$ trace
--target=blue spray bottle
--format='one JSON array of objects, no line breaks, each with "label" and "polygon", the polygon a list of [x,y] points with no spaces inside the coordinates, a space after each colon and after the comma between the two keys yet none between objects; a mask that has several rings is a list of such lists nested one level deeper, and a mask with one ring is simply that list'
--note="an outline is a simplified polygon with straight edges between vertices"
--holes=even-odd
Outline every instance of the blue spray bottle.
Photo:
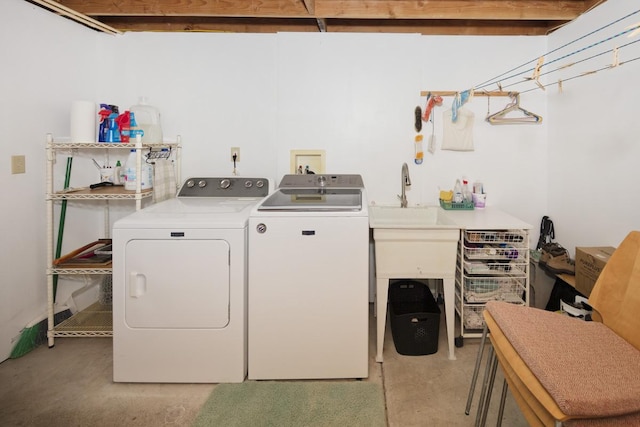
[{"label": "blue spray bottle", "polygon": [[120,131],[117,124],[116,120],[118,117],[118,113],[113,113],[108,116],[109,122],[109,127],[107,133],[106,142],[120,142]]}]

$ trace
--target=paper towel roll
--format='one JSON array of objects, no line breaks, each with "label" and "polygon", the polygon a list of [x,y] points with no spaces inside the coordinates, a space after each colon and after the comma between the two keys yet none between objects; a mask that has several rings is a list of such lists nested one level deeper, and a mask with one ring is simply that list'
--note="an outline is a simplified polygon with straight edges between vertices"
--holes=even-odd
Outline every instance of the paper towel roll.
[{"label": "paper towel roll", "polygon": [[90,101],[72,101],[71,111],[70,132],[71,142],[80,143],[84,142],[89,143],[96,142],[96,121],[97,115],[95,103]]}]

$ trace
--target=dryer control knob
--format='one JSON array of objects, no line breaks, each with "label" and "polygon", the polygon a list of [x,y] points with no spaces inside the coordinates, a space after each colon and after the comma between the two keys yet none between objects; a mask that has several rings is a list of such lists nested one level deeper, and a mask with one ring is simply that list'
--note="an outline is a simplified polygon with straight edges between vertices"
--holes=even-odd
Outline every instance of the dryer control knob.
[{"label": "dryer control knob", "polygon": [[231,183],[229,179],[224,179],[220,181],[220,187],[224,189],[225,189],[229,188]]},{"label": "dryer control knob", "polygon": [[258,188],[262,188],[264,186],[264,182],[262,180],[258,180],[256,183],[256,185]]},{"label": "dryer control knob", "polygon": [[205,180],[201,180],[198,182],[198,186],[201,188],[204,188],[207,184]]},{"label": "dryer control knob", "polygon": [[248,180],[246,180],[244,186],[245,184],[245,188],[251,188],[253,184],[252,181]]},{"label": "dryer control knob", "polygon": [[195,183],[193,180],[188,180],[186,184],[188,188],[190,188],[194,187]]},{"label": "dryer control knob", "polygon": [[319,176],[317,180],[318,181],[318,185],[322,187],[326,186],[326,177],[324,176]]},{"label": "dryer control knob", "polygon": [[267,226],[263,223],[259,223],[256,227],[257,232],[260,234],[262,234],[266,232],[267,228]]}]

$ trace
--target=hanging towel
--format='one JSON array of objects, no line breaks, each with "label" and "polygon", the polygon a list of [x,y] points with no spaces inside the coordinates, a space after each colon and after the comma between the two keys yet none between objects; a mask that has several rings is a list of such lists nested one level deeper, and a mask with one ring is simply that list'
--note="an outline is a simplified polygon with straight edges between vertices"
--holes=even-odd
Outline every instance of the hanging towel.
[{"label": "hanging towel", "polygon": [[458,109],[460,108],[470,99],[472,92],[471,90],[467,90],[456,94],[452,106],[452,114],[451,118],[453,123],[457,122],[458,116]]},{"label": "hanging towel", "polygon": [[173,166],[173,162],[167,159],[155,159],[153,194],[153,201],[155,203],[175,197],[177,188],[174,168]]},{"label": "hanging towel", "polygon": [[464,108],[460,108],[457,112],[458,120],[455,122],[452,121],[452,110],[446,110],[443,114],[443,139],[441,147],[442,150],[463,151],[474,151],[473,135],[474,113]]}]

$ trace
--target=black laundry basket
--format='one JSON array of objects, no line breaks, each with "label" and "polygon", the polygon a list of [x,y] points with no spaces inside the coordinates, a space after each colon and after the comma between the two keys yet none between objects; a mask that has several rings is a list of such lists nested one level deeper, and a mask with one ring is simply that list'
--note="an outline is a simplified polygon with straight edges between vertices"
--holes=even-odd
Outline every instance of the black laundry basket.
[{"label": "black laundry basket", "polygon": [[439,328],[441,311],[427,285],[413,280],[402,280],[389,285],[389,302],[391,330],[396,350],[399,354],[412,356],[433,354],[438,351]]}]

